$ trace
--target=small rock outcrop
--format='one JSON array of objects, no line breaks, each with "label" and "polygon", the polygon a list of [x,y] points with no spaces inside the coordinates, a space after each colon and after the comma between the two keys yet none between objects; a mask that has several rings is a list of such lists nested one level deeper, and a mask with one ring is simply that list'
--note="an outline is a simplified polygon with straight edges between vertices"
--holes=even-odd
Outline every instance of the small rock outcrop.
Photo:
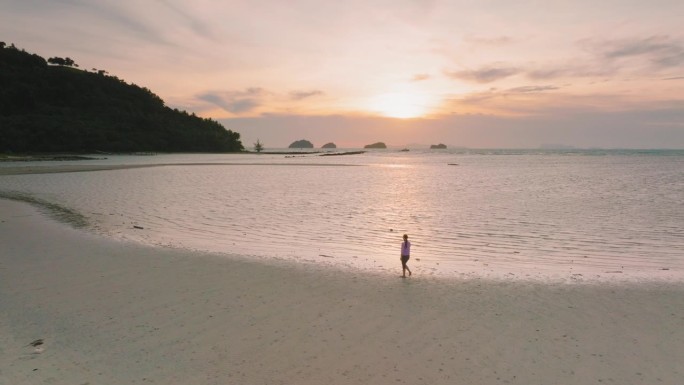
[{"label": "small rock outcrop", "polygon": [[441,143],[436,145],[432,145],[431,144],[430,149],[447,149],[447,146],[444,144]]},{"label": "small rock outcrop", "polygon": [[323,148],[328,149],[333,148],[331,149],[337,148],[336,144],[332,142],[330,142],[325,144],[320,148]]},{"label": "small rock outcrop", "polygon": [[364,146],[364,148],[371,149],[386,149],[387,147],[385,143],[381,142],[378,142]]},{"label": "small rock outcrop", "polygon": [[302,139],[303,140],[298,140],[294,142],[289,145],[289,148],[313,148],[314,146],[310,141]]}]

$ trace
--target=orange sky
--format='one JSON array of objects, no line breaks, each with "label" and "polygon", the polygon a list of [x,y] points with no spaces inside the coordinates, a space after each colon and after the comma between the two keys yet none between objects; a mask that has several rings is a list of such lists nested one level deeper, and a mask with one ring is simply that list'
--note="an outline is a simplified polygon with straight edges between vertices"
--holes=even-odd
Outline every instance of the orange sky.
[{"label": "orange sky", "polygon": [[0,2],[0,40],[45,56],[70,56],[84,68],[104,69],[125,80],[152,89],[170,105],[221,121],[226,127],[240,132],[247,147],[258,138],[268,146],[281,147],[303,137],[319,145],[329,141],[352,148],[378,140],[393,145],[444,143],[454,146],[483,147],[534,147],[550,143],[587,147],[655,147],[684,148],[684,28],[680,28],[684,5],[682,1],[483,1],[230,1],[155,1],[65,0],[46,2],[21,0]]}]

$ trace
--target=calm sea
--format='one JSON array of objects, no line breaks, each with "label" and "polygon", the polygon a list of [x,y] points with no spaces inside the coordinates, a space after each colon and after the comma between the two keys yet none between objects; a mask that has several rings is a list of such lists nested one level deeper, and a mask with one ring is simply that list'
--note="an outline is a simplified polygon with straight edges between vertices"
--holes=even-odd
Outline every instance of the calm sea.
[{"label": "calm sea", "polygon": [[[400,274],[399,253],[402,234],[408,234],[413,246],[410,264],[418,276],[569,280],[580,281],[627,279],[684,280],[684,151],[587,150],[583,151],[524,150],[414,150],[407,152],[380,150],[358,155],[326,156],[308,153],[292,154],[109,156],[105,159],[67,163],[77,165],[164,164],[158,167],[70,173],[0,176],[0,194],[9,195],[21,194],[83,214],[88,231],[147,244],[238,255],[258,259],[275,259],[371,271],[382,274]],[[5,163],[1,167],[49,165]]]}]

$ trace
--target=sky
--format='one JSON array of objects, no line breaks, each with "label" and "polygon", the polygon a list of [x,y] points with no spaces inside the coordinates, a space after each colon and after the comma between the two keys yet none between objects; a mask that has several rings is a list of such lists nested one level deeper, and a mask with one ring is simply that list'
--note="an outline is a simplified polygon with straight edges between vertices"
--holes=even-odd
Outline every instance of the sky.
[{"label": "sky", "polygon": [[551,144],[587,148],[684,148],[684,0],[467,1],[463,0],[354,0],[338,1],[316,0],[185,1],[175,0],[0,0],[0,40],[44,57],[71,57],[83,70],[102,69],[130,83],[149,88],[170,106],[220,121],[227,128],[240,133],[244,146],[250,149],[258,138],[267,148],[286,147],[295,140],[308,139],[318,147],[330,141],[348,149],[379,141],[398,147],[443,143],[453,147],[488,148],[535,148]]}]

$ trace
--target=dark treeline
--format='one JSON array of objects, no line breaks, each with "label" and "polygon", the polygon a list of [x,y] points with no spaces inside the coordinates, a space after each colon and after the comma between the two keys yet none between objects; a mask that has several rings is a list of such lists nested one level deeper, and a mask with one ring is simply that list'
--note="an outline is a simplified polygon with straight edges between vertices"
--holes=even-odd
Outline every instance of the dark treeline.
[{"label": "dark treeline", "polygon": [[0,43],[0,152],[93,152],[97,151],[116,152],[234,152],[244,150],[238,133],[227,130],[218,122],[166,107],[162,99],[146,88],[127,83],[114,76],[108,76],[104,70],[89,72],[73,68],[78,66],[71,58],[50,58],[49,62],[40,56]]}]

